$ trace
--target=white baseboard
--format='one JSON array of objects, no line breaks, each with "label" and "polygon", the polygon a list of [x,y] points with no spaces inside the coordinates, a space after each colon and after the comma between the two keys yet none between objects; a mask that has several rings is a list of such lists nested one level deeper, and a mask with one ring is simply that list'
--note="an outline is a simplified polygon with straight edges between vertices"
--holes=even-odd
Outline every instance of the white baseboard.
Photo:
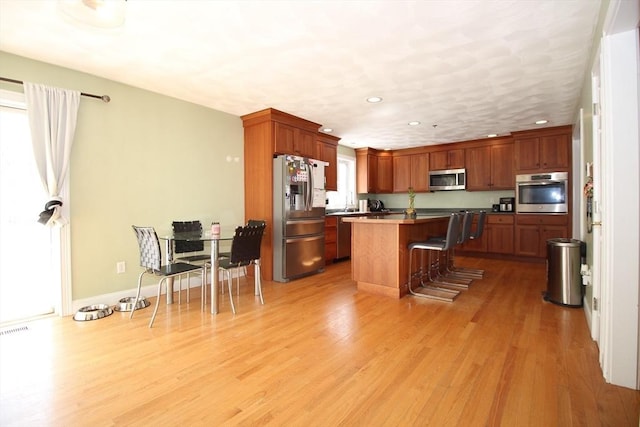
[{"label": "white baseboard", "polygon": [[[110,306],[117,305],[121,298],[135,297],[137,289],[137,282],[134,287],[128,290],[119,291],[115,292],[72,301],[73,314],[75,314],[80,308],[100,304],[106,304]],[[159,278],[157,276],[145,275],[143,278],[143,285],[141,291],[141,296],[148,298],[157,296],[157,290]],[[191,275],[189,282],[189,288],[199,288],[201,284],[199,275]],[[232,279],[244,274],[238,269],[232,272]],[[219,284],[223,283],[222,272],[219,275]],[[174,290],[177,290],[177,278],[174,282]],[[161,295],[165,295],[166,291],[166,287],[163,287]],[[183,286],[186,285],[186,280],[183,278]],[[211,281],[207,280],[208,284]],[[145,285],[146,282],[150,284]]]}]

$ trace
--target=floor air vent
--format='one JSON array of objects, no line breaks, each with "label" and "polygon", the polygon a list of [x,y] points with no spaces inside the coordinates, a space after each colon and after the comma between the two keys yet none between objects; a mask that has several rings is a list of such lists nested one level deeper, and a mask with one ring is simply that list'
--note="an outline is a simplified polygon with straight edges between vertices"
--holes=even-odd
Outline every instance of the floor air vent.
[{"label": "floor air vent", "polygon": [[29,330],[27,326],[19,326],[21,327],[16,327],[8,328],[0,330],[0,336],[2,336],[12,334],[19,332],[25,331]]}]

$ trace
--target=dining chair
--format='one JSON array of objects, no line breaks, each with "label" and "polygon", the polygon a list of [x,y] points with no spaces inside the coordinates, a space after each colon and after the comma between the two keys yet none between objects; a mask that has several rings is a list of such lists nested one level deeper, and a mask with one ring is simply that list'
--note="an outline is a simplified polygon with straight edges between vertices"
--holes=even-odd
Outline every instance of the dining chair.
[{"label": "dining chair", "polygon": [[237,227],[232,241],[230,254],[229,258],[221,258],[219,261],[219,268],[226,276],[231,307],[234,314],[236,313],[235,306],[233,301],[232,282],[232,271],[235,271],[238,282],[237,287],[239,296],[239,288],[240,278],[239,269],[251,265],[255,266],[255,289],[260,298],[261,304],[264,304],[261,282],[260,259],[261,242],[263,237],[266,224],[262,222],[258,225],[248,225]]},{"label": "dining chair", "polygon": [[[140,266],[144,268],[138,278],[138,284],[136,296],[130,316],[132,319],[140,298],[142,281],[144,274],[150,274],[159,277],[157,296],[154,310],[148,327],[151,328],[156,316],[161,296],[162,285],[170,278],[203,269],[204,267],[182,262],[179,262],[162,265],[162,259],[160,242],[154,227],[146,227],[132,226],[137,238],[140,255]],[[173,292],[167,285],[166,293]],[[203,276],[202,274],[204,284],[204,273]]]},{"label": "dining chair", "polygon": [[[408,290],[411,295],[426,298],[436,299],[451,302],[459,295],[459,291],[438,286],[432,276],[432,268],[439,268],[438,263],[434,263],[433,258],[434,252],[442,253],[456,244],[460,233],[460,219],[458,214],[452,213],[449,217],[447,228],[447,232],[445,238],[432,238],[422,242],[413,242],[408,245],[409,253],[408,282]],[[425,274],[421,255],[421,266],[417,273],[419,277],[422,289],[419,291],[414,290],[412,284],[412,280],[414,276],[412,272],[412,264],[413,254],[415,250],[426,250],[428,253],[428,262],[427,273]],[[425,283],[424,278],[426,274],[429,283]]]},{"label": "dining chair", "polygon": [[[207,272],[210,265],[210,254],[204,253],[204,241],[200,240],[175,240],[173,250],[175,255],[174,261],[190,263],[203,267],[202,272],[204,276],[202,282],[205,287],[206,283]],[[172,229],[174,233],[193,233],[201,236],[203,232],[202,223],[198,220],[190,221],[172,221]],[[187,302],[190,302],[190,285],[189,281],[190,277],[187,273]],[[182,291],[182,281],[180,277],[179,284],[179,290]],[[181,291],[178,298],[180,303]]]}]

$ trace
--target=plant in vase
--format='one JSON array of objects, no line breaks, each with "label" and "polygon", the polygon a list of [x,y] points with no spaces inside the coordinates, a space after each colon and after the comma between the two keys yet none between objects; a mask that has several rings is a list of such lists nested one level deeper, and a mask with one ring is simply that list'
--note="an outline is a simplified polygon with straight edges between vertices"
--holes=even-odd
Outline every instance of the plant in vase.
[{"label": "plant in vase", "polygon": [[408,187],[409,202],[409,206],[405,211],[405,215],[414,217],[416,216],[415,205],[415,195],[416,195],[412,187]]}]

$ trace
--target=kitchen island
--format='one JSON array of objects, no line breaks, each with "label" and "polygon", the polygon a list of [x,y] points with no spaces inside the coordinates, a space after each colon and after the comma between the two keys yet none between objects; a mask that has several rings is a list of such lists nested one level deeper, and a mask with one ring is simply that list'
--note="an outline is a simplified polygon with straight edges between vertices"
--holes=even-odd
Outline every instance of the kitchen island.
[{"label": "kitchen island", "polygon": [[[408,291],[407,281],[408,275],[408,244],[417,241],[423,241],[431,237],[445,236],[450,214],[440,213],[428,215],[419,215],[415,218],[408,218],[402,214],[358,216],[345,217],[343,221],[351,223],[352,231],[351,263],[352,279],[356,281],[358,290],[401,299]],[[419,267],[420,263],[414,260],[413,265]],[[416,259],[422,251],[416,251]]]}]

